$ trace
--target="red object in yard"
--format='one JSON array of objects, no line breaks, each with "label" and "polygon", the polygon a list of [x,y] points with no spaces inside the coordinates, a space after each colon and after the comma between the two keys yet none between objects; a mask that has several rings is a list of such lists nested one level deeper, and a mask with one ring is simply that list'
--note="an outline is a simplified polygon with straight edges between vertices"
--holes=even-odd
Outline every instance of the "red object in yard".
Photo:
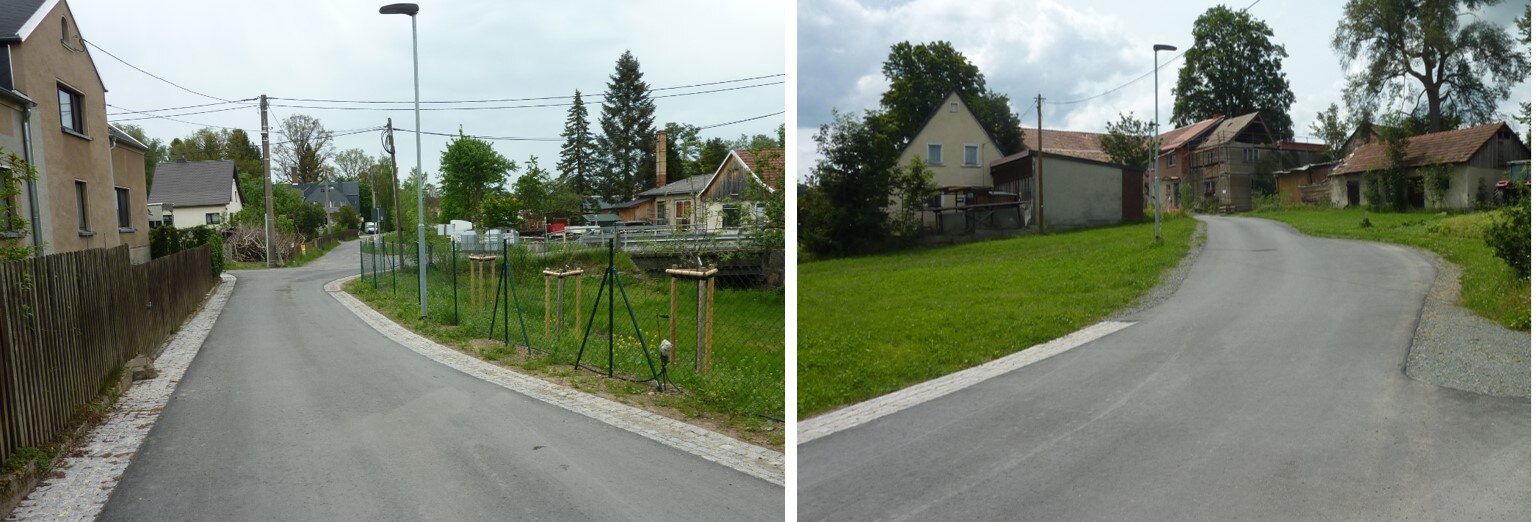
[{"label": "red object in yard", "polygon": [[1505,188],[1510,185],[1510,181],[1508,180],[1499,180],[1496,184],[1497,188]]},{"label": "red object in yard", "polygon": [[563,222],[557,222],[548,224],[547,229],[547,233],[559,233],[564,231],[567,225]]}]

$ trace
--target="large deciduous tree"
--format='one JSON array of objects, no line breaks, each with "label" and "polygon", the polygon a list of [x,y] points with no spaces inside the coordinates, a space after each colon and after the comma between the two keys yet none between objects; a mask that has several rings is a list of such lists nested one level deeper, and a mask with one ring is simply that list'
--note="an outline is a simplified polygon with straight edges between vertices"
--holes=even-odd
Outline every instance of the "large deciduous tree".
[{"label": "large deciduous tree", "polygon": [[284,139],[277,147],[276,158],[282,170],[290,179],[290,183],[312,183],[320,181],[326,172],[327,163],[334,154],[334,147],[332,143],[332,133],[324,127],[318,119],[308,115],[296,114],[283,119],[278,128],[278,132]]},{"label": "large deciduous tree", "polygon": [[893,45],[882,70],[891,87],[881,97],[881,107],[889,116],[899,137],[909,138],[916,134],[919,128],[951,90],[956,90],[964,98],[983,126],[996,139],[1003,154],[1011,154],[1023,149],[1019,119],[1010,108],[1008,96],[988,90],[985,78],[978,68],[948,42],[942,41],[916,45],[905,41]]},{"label": "large deciduous tree", "polygon": [[1101,149],[1110,157],[1113,162],[1145,169],[1149,163],[1154,122],[1136,119],[1133,113],[1128,114],[1122,113],[1118,121],[1106,123],[1106,135],[1100,139]]},{"label": "large deciduous tree", "polygon": [[1478,18],[1480,9],[1496,4],[1499,0],[1349,0],[1331,43],[1349,77],[1344,93],[1347,105],[1355,114],[1370,114],[1383,107],[1412,103],[1415,109],[1398,111],[1409,115],[1423,111],[1426,132],[1452,129],[1447,120],[1452,115],[1467,123],[1490,121],[1494,116],[1497,104],[1509,96],[1511,87],[1528,77],[1530,66],[1523,47],[1506,30],[1492,22]]},{"label": "large deciduous tree", "polygon": [[1219,114],[1234,116],[1257,111],[1275,136],[1283,141],[1293,138],[1293,123],[1288,113],[1296,98],[1282,69],[1282,59],[1288,56],[1284,46],[1272,41],[1274,35],[1268,24],[1244,12],[1218,6],[1209,9],[1195,20],[1192,33],[1195,41],[1184,55],[1184,62],[1178,74],[1172,120],[1175,126],[1185,126]]},{"label": "large deciduous tree", "polygon": [[442,193],[442,216],[445,220],[462,219],[478,224],[482,215],[482,203],[486,195],[504,184],[507,173],[517,171],[517,164],[496,151],[488,141],[464,135],[461,129],[458,136],[451,140],[442,154],[440,162]]},{"label": "large deciduous tree", "polygon": [[637,59],[627,50],[616,62],[615,71],[610,77],[600,118],[601,136],[597,141],[597,148],[605,158],[600,190],[606,198],[628,200],[647,188],[654,177],[654,160],[655,132],[654,115],[655,107]]},{"label": "large deciduous tree", "polygon": [[562,135],[564,140],[556,167],[560,173],[561,179],[577,193],[585,196],[594,193],[598,167],[600,160],[588,118],[588,112],[584,104],[580,90],[576,90],[574,95],[572,104],[568,110],[566,122]]}]

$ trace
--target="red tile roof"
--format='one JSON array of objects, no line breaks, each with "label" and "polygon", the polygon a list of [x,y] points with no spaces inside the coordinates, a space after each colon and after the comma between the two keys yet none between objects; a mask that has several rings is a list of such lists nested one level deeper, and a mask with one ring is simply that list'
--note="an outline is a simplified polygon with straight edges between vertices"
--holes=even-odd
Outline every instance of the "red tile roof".
[{"label": "red tile roof", "polygon": [[1109,162],[1111,158],[1101,149],[1101,139],[1105,134],[1086,132],[1044,129],[1039,132],[1035,129],[1025,128],[1021,130],[1025,147],[1029,150],[1035,150],[1039,138],[1041,147],[1046,152],[1092,160]]},{"label": "red tile roof", "polygon": [[[785,170],[785,158],[783,149],[763,149],[759,150],[747,149],[736,149],[735,153],[742,160],[749,170],[756,174],[772,187],[779,187]],[[760,170],[760,164],[765,168]]]},{"label": "red tile roof", "polygon": [[[1452,163],[1466,163],[1502,129],[1510,131],[1504,122],[1427,134],[1409,138],[1406,155],[1407,166],[1414,167]],[[1346,157],[1331,175],[1358,173],[1387,167],[1388,163],[1385,146],[1379,140],[1358,147],[1350,156]]]},{"label": "red tile roof", "polygon": [[1302,143],[1298,142],[1282,141],[1277,143],[1278,147],[1283,150],[1309,151],[1312,152],[1326,152],[1327,146],[1323,144]]},{"label": "red tile roof", "polygon": [[1160,135],[1160,155],[1177,148],[1198,137],[1223,120],[1223,116],[1217,116]]}]

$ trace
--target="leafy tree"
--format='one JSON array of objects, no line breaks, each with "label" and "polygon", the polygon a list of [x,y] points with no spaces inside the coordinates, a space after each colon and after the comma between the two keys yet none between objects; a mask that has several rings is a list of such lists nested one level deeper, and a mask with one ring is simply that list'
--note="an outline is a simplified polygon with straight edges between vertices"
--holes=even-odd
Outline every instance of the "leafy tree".
[{"label": "leafy tree", "polygon": [[[902,139],[915,135],[921,125],[942,102],[948,92],[955,89],[964,98],[983,126],[996,139],[1003,154],[1012,154],[1023,149],[1019,119],[1010,108],[1008,96],[987,90],[984,74],[948,42],[943,41],[914,45],[905,41],[893,45],[882,70],[890,85],[881,98],[881,107],[891,118],[897,135]],[[781,128],[780,146],[783,147],[783,132]]]},{"label": "leafy tree", "polygon": [[899,208],[899,212],[891,218],[893,231],[900,236],[910,236],[918,234],[922,219],[921,212],[933,191],[933,172],[921,156],[913,156],[907,165],[895,171],[892,184]]},{"label": "leafy tree", "polygon": [[359,230],[361,217],[357,210],[350,205],[343,205],[336,213],[334,219],[335,224],[338,230]]},{"label": "leafy tree", "polygon": [[668,123],[663,127],[667,133],[668,144],[667,151],[667,181],[671,182],[680,180],[703,173],[703,165],[698,161],[704,145],[699,136],[699,130],[697,126],[686,124]]},{"label": "leafy tree", "polygon": [[1293,123],[1288,112],[1296,98],[1282,69],[1282,59],[1288,56],[1284,46],[1272,41],[1274,34],[1266,23],[1244,12],[1219,5],[1209,9],[1195,20],[1193,31],[1194,42],[1184,55],[1175,90],[1176,98],[1172,118],[1176,126],[1185,126],[1219,114],[1234,116],[1257,111],[1278,139],[1289,140],[1293,138]]},{"label": "leafy tree", "polygon": [[597,140],[597,150],[606,158],[600,190],[606,198],[628,201],[648,186],[654,178],[655,106],[637,60],[628,50],[617,61],[614,74],[610,77],[599,123],[603,133]]},{"label": "leafy tree", "polygon": [[598,162],[598,152],[588,119],[588,112],[582,100],[581,91],[577,90],[574,95],[572,105],[568,110],[566,124],[561,136],[564,140],[556,167],[562,177],[573,190],[582,195],[594,194]]},{"label": "leafy tree", "polygon": [[442,155],[440,162],[443,204],[443,217],[447,219],[461,219],[480,224],[482,200],[487,193],[503,184],[509,172],[516,172],[517,164],[495,151],[490,142],[466,135],[461,130],[458,136],[450,141]]},{"label": "leafy tree", "polygon": [[146,191],[152,186],[154,173],[157,165],[167,160],[169,156],[169,150],[165,142],[159,138],[153,139],[149,138],[146,132],[140,126],[131,124],[115,124],[122,130],[147,147],[145,154]]},{"label": "leafy tree", "polygon": [[223,158],[235,161],[237,172],[260,174],[264,172],[263,161],[259,144],[252,141],[249,136],[244,130],[236,129],[224,130],[225,154]]},{"label": "leafy tree", "polygon": [[1314,121],[1309,128],[1312,134],[1322,140],[1327,150],[1327,155],[1330,160],[1341,160],[1344,155],[1344,148],[1352,132],[1352,127],[1346,119],[1341,117],[1339,106],[1332,102],[1328,109],[1318,113]]},{"label": "leafy tree", "polygon": [[292,183],[315,183],[323,178],[328,162],[334,154],[334,150],[332,133],[325,128],[318,119],[307,115],[295,114],[284,119],[279,125],[278,134],[286,139],[277,146],[276,157],[282,171],[286,173]]},{"label": "leafy tree", "polygon": [[839,255],[866,251],[882,245],[889,236],[886,207],[890,204],[892,171],[900,152],[893,147],[877,145],[895,143],[896,127],[882,113],[866,112],[863,117],[835,111],[832,123],[822,125],[814,139],[821,158],[814,165],[809,181],[810,187],[802,203],[802,231],[800,235],[803,246],[813,253],[824,255]]},{"label": "leafy tree", "polygon": [[336,181],[365,181],[368,172],[374,168],[375,159],[367,155],[361,148],[350,148],[337,154],[334,161],[337,171]]},{"label": "leafy tree", "polygon": [[1347,73],[1346,102],[1358,114],[1400,101],[1413,101],[1416,107],[1424,104],[1428,132],[1450,129],[1445,120],[1448,115],[1460,115],[1464,121],[1487,121],[1493,118],[1496,105],[1510,95],[1510,87],[1529,77],[1529,61],[1511,35],[1493,23],[1478,18],[1477,12],[1499,0],[1349,0],[1331,43]]},{"label": "leafy tree", "polygon": [[0,237],[0,263],[23,259],[41,251],[35,246],[28,244],[26,237],[30,235],[29,222],[13,204],[21,193],[23,184],[36,179],[36,172],[34,167],[18,154],[0,149],[0,156],[12,168],[0,170],[0,229],[18,232],[24,235],[17,237]]},{"label": "leafy tree", "polygon": [[538,220],[542,220],[546,212],[545,204],[548,203],[552,182],[549,178],[548,172],[539,166],[537,156],[531,156],[525,164],[523,175],[515,181],[513,194],[522,206],[522,210],[537,216]]},{"label": "leafy tree", "polygon": [[1136,119],[1133,114],[1122,113],[1119,121],[1106,123],[1107,134],[1100,139],[1101,148],[1110,158],[1112,162],[1135,167],[1139,169],[1147,169],[1154,130],[1154,122]]},{"label": "leafy tree", "polygon": [[1386,153],[1387,165],[1382,168],[1369,171],[1363,175],[1363,190],[1365,198],[1374,208],[1389,209],[1400,212],[1408,209],[1408,186],[1409,168],[1407,164],[1407,149],[1410,132],[1401,119],[1390,117],[1390,121],[1379,126],[1378,138]]},{"label": "leafy tree", "polygon": [[523,222],[521,215],[523,209],[522,203],[517,196],[509,194],[501,189],[487,195],[484,204],[484,228],[518,228]]}]

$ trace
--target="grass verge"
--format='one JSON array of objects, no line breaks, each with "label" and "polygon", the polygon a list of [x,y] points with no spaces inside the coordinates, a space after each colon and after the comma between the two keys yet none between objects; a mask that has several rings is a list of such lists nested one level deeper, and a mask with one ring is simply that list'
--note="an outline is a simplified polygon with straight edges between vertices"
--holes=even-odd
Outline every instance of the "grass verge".
[{"label": "grass verge", "polygon": [[1371,212],[1367,214],[1373,226],[1364,228],[1360,226],[1363,215],[1360,209],[1288,209],[1254,212],[1247,215],[1288,223],[1303,233],[1316,236],[1394,243],[1429,250],[1462,267],[1460,304],[1477,314],[1508,328],[1525,331],[1530,329],[1530,285],[1494,254],[1493,249],[1484,243],[1484,233],[1492,222],[1493,212],[1454,214],[1425,212],[1391,213]]},{"label": "grass verge", "polygon": [[1001,357],[1084,328],[1131,304],[1159,283],[1161,273],[1176,266],[1189,249],[1196,220],[1182,217],[1164,220],[1164,245],[1153,242],[1153,223],[1147,223],[907,251],[882,255],[817,261],[799,265],[798,354],[798,412],[802,418],[871,398]]},{"label": "grass verge", "polygon": [[[295,256],[286,263],[274,268],[300,267],[324,255],[340,245],[340,242],[332,242],[317,249],[307,249],[303,254]],[[226,261],[225,270],[241,270],[266,269],[265,261],[245,262],[236,262]]]},{"label": "grass verge", "polygon": [[[491,338],[495,273],[480,281],[481,304],[473,305],[468,260],[458,259],[458,320],[455,324],[453,266],[438,248],[428,277],[429,317],[421,318],[413,268],[408,267],[392,284],[389,272],[370,273],[347,284],[345,290],[398,323],[441,344],[535,376],[734,436],[739,439],[783,451],[784,374],[784,294],[782,289],[716,288],[711,372],[707,375],[693,371],[695,311],[693,285],[679,285],[677,360],[668,369],[670,380],[684,391],[656,392],[654,384],[614,379],[587,369],[572,369],[584,333],[576,328],[575,317],[580,312],[584,328],[591,324],[592,333],[581,362],[606,371],[608,361],[606,300],[594,320],[589,319],[603,272],[604,252],[594,251],[551,257],[515,255],[513,263],[519,302],[514,312],[507,315],[512,327],[509,332],[502,318],[505,310],[497,310],[495,340]],[[616,292],[614,369],[617,376],[647,378],[656,359],[655,346],[667,323],[661,316],[670,312],[667,279],[644,276],[623,256],[615,263],[652,357],[648,365],[621,296]],[[546,267],[583,268],[582,297],[577,297],[574,278],[566,281],[565,322],[545,329],[545,280],[538,274]],[[560,310],[553,285],[550,303],[552,323]],[[525,344],[538,349],[530,355]]]}]

